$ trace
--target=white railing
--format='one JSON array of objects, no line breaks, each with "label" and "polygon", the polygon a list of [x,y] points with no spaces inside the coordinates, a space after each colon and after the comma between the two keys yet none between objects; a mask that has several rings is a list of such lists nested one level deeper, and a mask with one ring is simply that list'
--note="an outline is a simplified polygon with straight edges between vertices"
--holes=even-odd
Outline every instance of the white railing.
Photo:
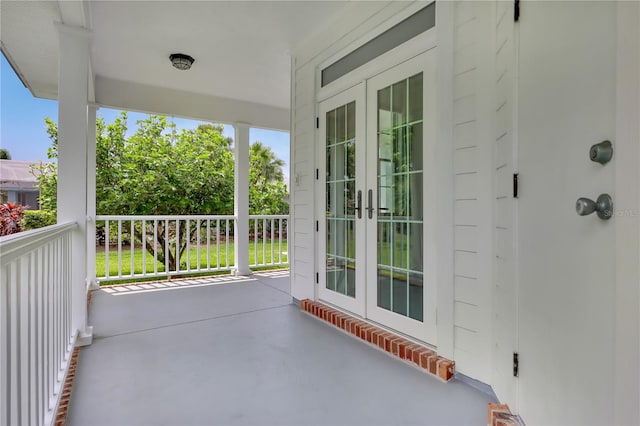
[{"label": "white railing", "polygon": [[[161,216],[103,215],[96,217],[96,268],[97,280],[103,282],[136,279],[198,274],[231,270],[235,268],[234,251],[234,229],[238,226],[233,215],[179,215]],[[251,243],[247,242],[250,257],[250,266],[258,267],[276,265],[288,266],[286,233],[287,215],[272,215],[270,216],[250,216],[250,224],[255,231]]]},{"label": "white railing", "polygon": [[71,293],[71,232],[78,224],[67,223],[11,235],[0,237],[0,424],[49,425],[53,423],[76,338],[72,324]]},{"label": "white railing", "polygon": [[[249,238],[253,247],[249,246],[250,254],[249,267],[289,266],[287,242],[288,215],[249,215]],[[251,256],[251,251],[253,251],[253,259]]]}]

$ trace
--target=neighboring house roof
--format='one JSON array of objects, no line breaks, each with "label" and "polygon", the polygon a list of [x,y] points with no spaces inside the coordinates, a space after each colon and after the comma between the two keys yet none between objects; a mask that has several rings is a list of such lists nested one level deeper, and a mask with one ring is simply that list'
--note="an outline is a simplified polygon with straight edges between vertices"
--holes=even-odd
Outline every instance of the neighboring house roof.
[{"label": "neighboring house roof", "polygon": [[9,160],[0,160],[0,190],[35,190],[38,182],[36,178],[30,171],[30,165],[39,163],[36,161]]}]

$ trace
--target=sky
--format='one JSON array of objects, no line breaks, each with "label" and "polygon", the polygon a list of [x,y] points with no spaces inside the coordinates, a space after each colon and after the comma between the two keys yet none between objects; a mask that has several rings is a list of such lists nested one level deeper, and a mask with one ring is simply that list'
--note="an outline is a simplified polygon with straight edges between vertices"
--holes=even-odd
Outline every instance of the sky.
[{"label": "sky", "polygon": [[[4,56],[0,54],[1,61],[0,76],[0,147],[8,149],[13,160],[20,160],[47,161],[47,150],[50,145],[45,129],[44,118],[48,117],[57,122],[57,101],[39,99],[32,96],[29,90],[25,88],[8,63]],[[250,142],[259,141],[268,146],[273,150],[277,157],[285,161],[284,173],[287,182],[289,178],[289,133],[261,129],[250,128]],[[203,122],[179,118],[172,118],[178,129],[193,129]],[[129,134],[135,133],[135,121],[148,117],[148,114],[129,112],[128,116]],[[97,114],[102,117],[108,122],[112,122],[119,113],[118,110],[100,108]],[[232,125],[225,125],[223,135],[234,138],[234,130]]]}]

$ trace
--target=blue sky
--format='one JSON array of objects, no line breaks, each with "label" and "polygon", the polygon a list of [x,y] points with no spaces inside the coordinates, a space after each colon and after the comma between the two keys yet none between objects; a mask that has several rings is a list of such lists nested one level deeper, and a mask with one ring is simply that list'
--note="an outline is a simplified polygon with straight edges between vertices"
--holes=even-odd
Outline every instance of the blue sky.
[{"label": "blue sky", "polygon": [[[47,100],[34,98],[28,89],[24,87],[9,65],[4,56],[0,54],[1,59],[0,80],[0,147],[8,149],[13,160],[47,160],[46,153],[50,143],[45,131],[44,118],[48,117],[57,122],[57,101]],[[250,142],[260,141],[264,144],[271,147],[275,154],[286,162],[284,172],[287,179],[289,175],[289,133],[251,128],[250,133]],[[194,128],[202,122],[178,118],[172,118],[177,127],[189,129]],[[147,114],[129,112],[128,121],[131,134],[135,131],[135,122],[148,116]],[[107,122],[112,122],[120,111],[102,108],[98,110],[98,115],[104,117]],[[223,135],[233,137],[235,129],[230,125],[225,125]]]}]

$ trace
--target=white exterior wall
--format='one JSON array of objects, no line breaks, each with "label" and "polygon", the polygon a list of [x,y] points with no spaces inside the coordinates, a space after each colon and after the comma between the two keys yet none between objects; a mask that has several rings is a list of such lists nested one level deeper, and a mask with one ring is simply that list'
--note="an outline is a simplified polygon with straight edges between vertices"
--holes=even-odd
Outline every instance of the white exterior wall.
[{"label": "white exterior wall", "polygon": [[458,371],[486,383],[490,382],[491,307],[492,227],[491,207],[492,195],[492,164],[491,119],[493,65],[490,54],[492,49],[491,27],[493,4],[489,2],[457,2],[454,7],[453,52],[453,114],[452,145],[454,152],[454,282],[454,358]]},{"label": "white exterior wall", "polygon": [[[438,52],[438,81],[444,116],[450,115],[451,123],[439,130],[440,140],[450,139],[452,167],[448,182],[443,174],[442,185],[452,188],[451,205],[438,208],[452,212],[453,247],[444,248],[450,255],[453,266],[449,276],[439,277],[448,287],[438,294],[438,350],[455,360],[458,371],[492,386],[499,399],[518,409],[518,380],[512,375],[512,353],[518,351],[518,262],[537,262],[533,259],[518,259],[517,202],[513,197],[513,174],[517,172],[518,63],[519,27],[514,22],[514,4],[508,1],[448,2],[449,34],[437,34],[446,52]],[[413,8],[417,10],[425,4],[399,2],[375,3],[357,4],[358,13],[345,14],[323,33],[306,40],[296,54],[292,68],[292,221],[290,239],[292,262],[292,294],[296,299],[313,298],[315,282],[315,205],[316,131],[318,68],[330,59],[337,59],[382,31],[398,21]],[[616,368],[616,392],[620,411],[617,416],[624,420],[638,418],[638,406],[629,403],[637,393],[638,365],[638,338],[638,312],[640,285],[637,278],[638,238],[631,241],[620,239],[618,246],[632,249],[619,262],[617,282],[619,286],[618,307],[626,312],[628,320],[618,315],[616,350],[617,359],[635,363],[628,378],[623,365]],[[621,94],[637,91],[638,82],[631,77],[640,57],[637,40],[627,36],[626,44],[618,46],[619,61],[633,62],[630,71],[619,70],[619,75],[627,75],[627,82],[618,88]],[[629,142],[626,171],[619,171],[619,189],[627,181],[637,186],[637,147]],[[618,13],[627,20],[627,33],[640,18],[640,7],[628,4],[629,13]],[[619,128],[626,128],[630,142],[638,128],[630,125],[621,114]],[[640,92],[635,98],[630,95],[618,102],[635,105],[627,115],[632,116],[640,99]],[[631,188],[626,195],[628,210],[638,203]],[[442,25],[439,15],[436,31],[447,31],[447,23]],[[635,60],[627,54],[635,48]],[[522,13],[526,20],[526,1]]]},{"label": "white exterior wall", "polygon": [[494,128],[492,140],[494,147],[494,198],[493,203],[494,221],[492,230],[494,245],[492,292],[493,300],[492,333],[492,386],[500,400],[514,406],[516,392],[512,369],[512,358],[516,348],[516,286],[515,201],[513,197],[513,175],[517,170],[515,162],[516,155],[515,148],[516,137],[514,132],[516,67],[514,51],[514,6],[512,2],[498,2],[493,10],[495,27],[494,38],[495,65],[494,69],[495,107],[493,116]]}]

